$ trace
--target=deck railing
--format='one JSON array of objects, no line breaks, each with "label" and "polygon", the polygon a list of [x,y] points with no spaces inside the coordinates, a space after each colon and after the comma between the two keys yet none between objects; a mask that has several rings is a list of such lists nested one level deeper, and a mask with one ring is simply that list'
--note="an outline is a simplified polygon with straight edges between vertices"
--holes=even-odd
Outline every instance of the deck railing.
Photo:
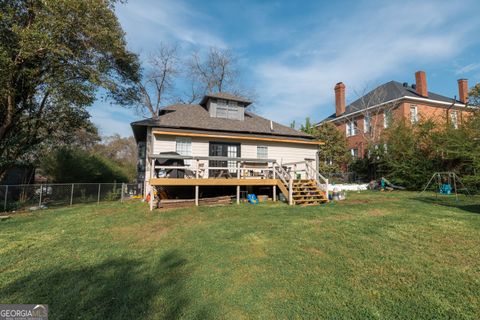
[{"label": "deck railing", "polygon": [[[286,163],[279,163],[274,159],[240,158],[241,157],[193,156],[185,156],[169,154],[150,155],[150,178],[207,179],[223,178],[250,179],[279,179],[288,190],[288,202],[293,205],[293,179],[308,179],[315,180],[319,188],[324,191],[328,191],[328,180],[319,173],[315,168],[313,164],[314,159],[306,159],[302,161]],[[189,165],[178,165],[179,162],[190,161]],[[226,166],[218,166],[218,162],[223,162]],[[210,161],[215,161],[216,165],[210,166]],[[274,197],[276,196],[275,187],[274,185]],[[198,188],[196,188],[196,193],[198,192]]]}]

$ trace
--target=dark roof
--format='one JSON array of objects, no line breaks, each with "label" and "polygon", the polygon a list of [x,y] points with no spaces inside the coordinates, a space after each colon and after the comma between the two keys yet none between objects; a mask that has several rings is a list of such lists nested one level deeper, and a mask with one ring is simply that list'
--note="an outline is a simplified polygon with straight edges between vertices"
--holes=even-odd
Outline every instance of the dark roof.
[{"label": "dark roof", "polygon": [[[452,103],[454,101],[457,103],[462,103],[461,101],[432,92],[428,92],[428,97],[424,97],[418,94],[415,89],[408,85],[406,86],[399,82],[395,81],[390,81],[372,90],[362,97],[356,100],[347,106],[344,115],[348,115],[357,111],[364,109],[366,105],[373,106],[393,100],[405,97],[425,98],[442,102]],[[335,113],[322,120],[321,122],[332,120],[336,118],[336,114]]]},{"label": "dark roof", "polygon": [[247,106],[251,104],[252,102],[245,98],[228,93],[224,92],[220,92],[216,93],[210,93],[205,95],[200,103],[200,105],[205,105],[205,104],[209,98],[214,98],[228,100],[235,101],[243,103]]},{"label": "dark roof", "polygon": [[184,129],[192,131],[212,132],[221,133],[235,133],[245,135],[279,137],[288,137],[306,140],[313,140],[312,136],[305,133],[277,123],[273,121],[273,132],[270,128],[270,120],[264,118],[246,111],[245,116],[243,121],[239,120],[228,119],[211,117],[207,109],[201,105],[191,104],[175,104],[162,109],[158,118],[150,118],[131,123],[131,125],[137,140],[143,140],[144,131],[146,127],[154,127],[174,129]]}]

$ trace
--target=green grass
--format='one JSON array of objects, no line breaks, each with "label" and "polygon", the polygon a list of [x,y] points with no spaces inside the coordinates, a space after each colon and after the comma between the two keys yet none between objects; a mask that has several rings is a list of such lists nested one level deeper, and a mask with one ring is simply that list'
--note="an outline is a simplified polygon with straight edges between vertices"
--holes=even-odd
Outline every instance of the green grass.
[{"label": "green grass", "polygon": [[51,319],[240,319],[244,318],[407,319],[480,319],[480,197],[456,202],[451,198],[434,199],[406,193],[350,193],[348,201],[316,207],[291,207],[281,204],[244,205],[210,208],[206,207],[149,213],[145,204],[138,203],[86,205],[17,215],[0,223],[0,303],[49,303]]}]

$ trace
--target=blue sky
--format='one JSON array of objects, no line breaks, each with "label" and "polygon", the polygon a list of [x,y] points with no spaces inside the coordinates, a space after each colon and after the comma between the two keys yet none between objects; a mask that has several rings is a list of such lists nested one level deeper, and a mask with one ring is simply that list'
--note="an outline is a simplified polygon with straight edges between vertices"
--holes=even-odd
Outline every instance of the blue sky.
[{"label": "blue sky", "polygon": [[[185,55],[193,50],[207,50],[212,46],[229,49],[237,55],[244,85],[255,89],[258,96],[254,112],[287,125],[293,120],[301,123],[307,115],[316,122],[334,112],[333,86],[341,80],[346,84],[347,103],[357,98],[360,92],[391,80],[413,83],[416,70],[426,70],[429,91],[451,96],[458,95],[456,79],[468,77],[470,86],[480,81],[480,1],[305,1],[247,1],[131,0],[125,4],[117,6],[116,11],[125,32],[130,49],[143,56],[154,51],[161,42],[178,43]],[[124,136],[131,135],[129,122],[142,118],[132,110],[99,101],[91,108],[92,119],[100,128],[102,134],[119,133]]]}]

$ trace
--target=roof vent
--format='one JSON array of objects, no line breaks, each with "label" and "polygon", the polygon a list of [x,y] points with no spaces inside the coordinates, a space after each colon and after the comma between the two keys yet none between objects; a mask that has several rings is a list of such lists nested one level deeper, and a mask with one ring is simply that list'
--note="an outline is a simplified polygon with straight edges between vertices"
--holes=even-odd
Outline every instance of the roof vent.
[{"label": "roof vent", "polygon": [[414,88],[416,91],[416,84],[412,84],[411,88],[412,87],[413,90]]},{"label": "roof vent", "polygon": [[408,87],[408,83],[406,82],[404,82],[403,85],[403,87],[407,88]]},{"label": "roof vent", "polygon": [[274,131],[273,126],[273,121],[270,120],[270,130],[273,131]]}]

